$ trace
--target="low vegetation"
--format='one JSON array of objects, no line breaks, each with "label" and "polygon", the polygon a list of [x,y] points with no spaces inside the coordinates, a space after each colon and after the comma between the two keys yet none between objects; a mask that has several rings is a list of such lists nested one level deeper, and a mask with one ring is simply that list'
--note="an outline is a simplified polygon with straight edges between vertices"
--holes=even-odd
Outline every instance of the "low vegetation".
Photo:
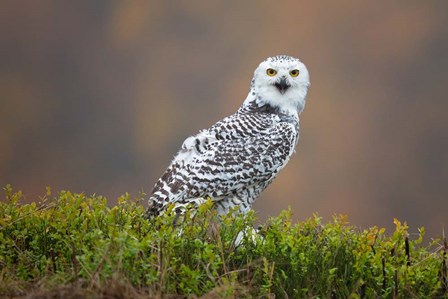
[{"label": "low vegetation", "polygon": [[372,227],[362,231],[349,224],[344,216],[336,216],[331,222],[324,224],[318,215],[294,224],[290,210],[283,211],[278,217],[270,218],[256,234],[252,228],[256,219],[252,213],[245,216],[217,216],[210,203],[203,205],[197,213],[185,215],[173,225],[174,217],[171,213],[150,221],[143,219],[144,208],[140,199],[131,199],[129,195],[120,196],[117,206],[109,207],[105,198],[63,191],[52,197],[50,190],[38,203],[21,204],[22,192],[15,192],[7,185],[6,197],[0,205],[0,297],[49,298],[191,298],[203,296],[207,298],[274,298],[448,298],[446,239],[433,240],[430,244],[422,244],[424,230],[420,229],[418,238],[409,238],[406,224],[395,219],[395,231],[387,233],[383,228]]}]

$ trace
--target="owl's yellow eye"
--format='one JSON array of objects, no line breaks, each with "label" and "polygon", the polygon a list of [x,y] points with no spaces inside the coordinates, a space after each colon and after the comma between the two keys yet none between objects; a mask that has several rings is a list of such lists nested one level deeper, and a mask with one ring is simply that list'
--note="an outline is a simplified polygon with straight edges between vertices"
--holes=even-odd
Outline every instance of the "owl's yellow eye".
[{"label": "owl's yellow eye", "polygon": [[295,70],[290,71],[290,75],[293,77],[297,77],[299,74],[299,70],[295,69]]},{"label": "owl's yellow eye", "polygon": [[275,76],[277,73],[277,71],[271,68],[269,68],[268,70],[267,68],[267,72],[266,70],[268,76]]}]

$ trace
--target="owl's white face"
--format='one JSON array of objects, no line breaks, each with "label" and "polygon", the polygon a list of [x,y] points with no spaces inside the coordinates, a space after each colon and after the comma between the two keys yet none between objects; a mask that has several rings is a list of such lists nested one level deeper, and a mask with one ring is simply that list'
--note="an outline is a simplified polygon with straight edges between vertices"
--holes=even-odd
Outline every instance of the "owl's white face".
[{"label": "owl's white face", "polygon": [[283,112],[291,114],[294,113],[300,113],[304,108],[305,104],[305,100],[310,82],[308,70],[304,64],[298,59],[288,56],[275,56],[267,59],[260,64],[255,71],[253,81],[252,90],[260,100],[274,107],[278,107]]}]

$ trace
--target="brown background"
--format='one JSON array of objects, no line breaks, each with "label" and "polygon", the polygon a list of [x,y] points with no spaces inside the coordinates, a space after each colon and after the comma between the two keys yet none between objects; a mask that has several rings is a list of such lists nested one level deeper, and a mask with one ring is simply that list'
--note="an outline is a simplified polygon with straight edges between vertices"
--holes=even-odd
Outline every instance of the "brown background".
[{"label": "brown background", "polygon": [[448,222],[448,6],[446,1],[242,1],[3,1],[0,10],[0,184],[23,190],[29,202],[45,193],[45,187],[105,195],[113,201],[126,191],[136,196],[140,190],[149,191],[185,138],[235,111],[245,98],[254,68],[266,57],[278,54],[287,54],[299,57],[307,64],[311,74],[311,87],[306,108],[301,118],[302,133],[298,149],[289,164],[256,204],[261,220],[290,205],[299,220],[318,212],[328,221],[333,214],[345,213],[356,226],[377,225],[391,227],[393,217],[409,221],[412,233],[424,225],[432,236],[440,235]]}]

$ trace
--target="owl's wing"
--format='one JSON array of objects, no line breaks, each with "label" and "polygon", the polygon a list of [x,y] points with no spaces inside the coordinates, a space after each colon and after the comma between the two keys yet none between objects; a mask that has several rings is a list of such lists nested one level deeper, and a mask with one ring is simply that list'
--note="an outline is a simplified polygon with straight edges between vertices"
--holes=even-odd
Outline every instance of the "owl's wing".
[{"label": "owl's wing", "polygon": [[275,117],[267,117],[254,114],[249,116],[241,115],[234,115],[224,119],[213,126],[209,130],[205,130],[194,136],[187,138],[171,164],[156,184],[150,195],[150,207],[147,215],[157,215],[169,202],[180,203],[186,203],[190,198],[209,197],[218,200],[257,183],[268,181],[282,168],[287,161],[295,145],[296,131],[293,125],[281,122]]}]

